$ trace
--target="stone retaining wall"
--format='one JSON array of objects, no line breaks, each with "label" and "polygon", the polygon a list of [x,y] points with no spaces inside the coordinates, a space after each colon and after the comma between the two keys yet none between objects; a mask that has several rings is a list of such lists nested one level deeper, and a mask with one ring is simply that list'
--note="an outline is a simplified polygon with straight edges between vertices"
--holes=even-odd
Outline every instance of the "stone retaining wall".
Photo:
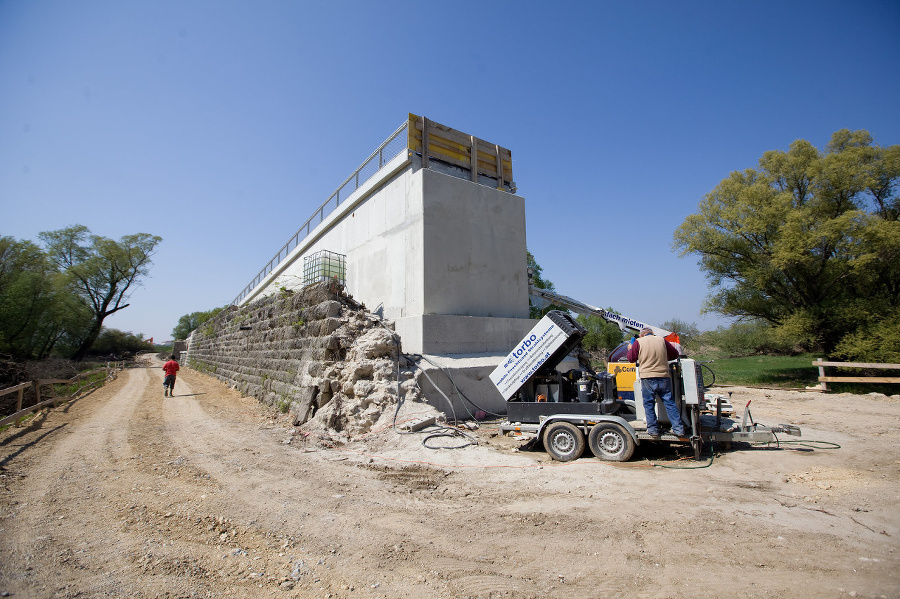
[{"label": "stone retaining wall", "polygon": [[371,316],[336,283],[325,282],[295,292],[285,291],[239,308],[231,306],[193,332],[189,342],[187,366],[212,375],[245,394],[293,415],[295,424],[316,423],[323,428],[354,435],[367,432],[386,408],[397,403],[397,361],[400,339]]}]

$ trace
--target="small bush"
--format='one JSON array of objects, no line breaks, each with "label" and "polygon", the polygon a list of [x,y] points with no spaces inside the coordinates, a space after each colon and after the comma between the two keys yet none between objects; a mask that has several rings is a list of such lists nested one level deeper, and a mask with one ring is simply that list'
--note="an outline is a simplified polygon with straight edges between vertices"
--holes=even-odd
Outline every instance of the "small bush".
[{"label": "small bush", "polygon": [[833,353],[835,357],[846,361],[900,364],[900,309],[896,309],[882,319],[871,323],[844,337],[837,345]]},{"label": "small bush", "polygon": [[661,328],[672,331],[677,334],[680,340],[680,344],[685,352],[692,354],[697,352],[700,347],[699,339],[701,334],[696,323],[683,321],[674,317],[673,319],[666,321],[661,324]]},{"label": "small bush", "polygon": [[712,357],[739,357],[761,355],[788,355],[796,353],[791,345],[779,340],[772,327],[766,323],[760,321],[737,322],[728,327],[721,326],[712,331],[706,331],[697,337],[698,345],[702,347],[700,353],[706,354]]}]

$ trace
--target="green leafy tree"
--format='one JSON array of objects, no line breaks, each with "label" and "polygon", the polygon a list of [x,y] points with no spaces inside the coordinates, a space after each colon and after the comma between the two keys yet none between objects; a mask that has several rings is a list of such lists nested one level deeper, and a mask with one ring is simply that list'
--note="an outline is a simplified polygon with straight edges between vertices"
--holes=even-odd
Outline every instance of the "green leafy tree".
[{"label": "green leafy tree", "polygon": [[207,321],[219,314],[224,308],[220,307],[204,312],[195,312],[181,316],[172,332],[174,340],[182,340],[187,339],[191,332]]},{"label": "green leafy tree", "polygon": [[87,316],[66,286],[62,278],[41,248],[29,241],[17,241],[11,237],[1,237],[0,242],[0,335],[0,352],[8,354],[17,360],[41,359],[47,357],[55,347],[67,338],[69,331],[83,329]]},{"label": "green leafy tree", "polygon": [[46,321],[42,318],[52,304],[53,291],[49,276],[49,266],[41,249],[28,241],[17,241],[11,237],[1,237],[0,242],[0,313],[4,314],[0,322],[0,351],[10,354],[16,359],[40,358],[36,350],[37,338],[42,337],[42,324]]},{"label": "green leafy tree", "polygon": [[591,353],[592,359],[599,361],[605,360],[609,353],[624,340],[624,335],[617,325],[609,322],[599,316],[580,314],[576,319],[587,331],[582,341],[582,347]]},{"label": "green leafy tree", "polygon": [[118,329],[104,328],[90,349],[89,353],[93,355],[98,355],[107,356],[111,355],[121,357],[130,354],[132,355],[142,351],[152,351],[153,347],[148,341],[144,339],[142,334],[134,334],[130,332],[124,332]]},{"label": "green leafy tree", "polygon": [[90,324],[84,332],[74,351],[73,359],[82,360],[99,335],[106,317],[129,306],[128,299],[133,291],[148,273],[156,246],[163,240],[159,237],[143,233],[123,236],[119,241],[90,234],[89,229],[79,224],[57,231],[43,232],[38,235],[45,243],[47,254],[59,270],[65,274],[67,283],[92,316]]},{"label": "green leafy tree", "polygon": [[[540,289],[545,289],[549,291],[555,291],[555,287],[553,283],[542,276],[543,269],[536,261],[530,251],[527,251],[527,266],[531,285]],[[565,307],[555,305],[551,304],[542,308],[534,304],[529,297],[529,316],[533,319],[541,319],[548,311],[555,310],[566,311]]]},{"label": "green leafy tree", "polygon": [[680,344],[685,352],[692,353],[697,351],[699,347],[698,339],[700,335],[700,331],[696,323],[684,321],[676,318],[674,318],[661,324],[661,328],[674,332],[679,336]]},{"label": "green leafy tree", "polygon": [[776,150],[764,153],[757,168],[733,173],[702,199],[698,212],[687,217],[675,233],[674,245],[683,255],[696,254],[713,290],[704,309],[739,318],[759,319],[770,324],[782,342],[829,354],[844,337],[885,318],[900,305],[900,199],[895,192],[900,176],[900,146],[878,147],[868,132],[839,130],[822,153],[806,140],[795,141],[787,152]]}]

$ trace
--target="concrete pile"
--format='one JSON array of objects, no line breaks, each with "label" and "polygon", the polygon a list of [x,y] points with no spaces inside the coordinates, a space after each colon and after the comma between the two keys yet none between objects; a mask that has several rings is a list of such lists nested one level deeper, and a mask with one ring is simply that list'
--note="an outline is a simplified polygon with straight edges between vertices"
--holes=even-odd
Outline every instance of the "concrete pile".
[{"label": "concrete pile", "polygon": [[[397,405],[399,337],[345,293],[340,284],[325,282],[295,292],[286,290],[243,307],[232,306],[193,332],[189,342],[187,366],[211,374],[242,392],[292,415],[294,425],[351,438],[369,431],[382,415],[393,410]],[[407,401],[418,401],[420,393],[409,373],[400,373],[405,382],[398,388]]]}]

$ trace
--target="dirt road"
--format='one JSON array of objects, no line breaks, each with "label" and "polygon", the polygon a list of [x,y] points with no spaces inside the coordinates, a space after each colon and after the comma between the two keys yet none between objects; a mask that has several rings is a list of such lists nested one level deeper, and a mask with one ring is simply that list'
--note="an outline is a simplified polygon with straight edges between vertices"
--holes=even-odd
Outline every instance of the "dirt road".
[{"label": "dirt road", "polygon": [[46,597],[588,597],[622,595],[634,597],[900,597],[900,398],[733,389],[736,407],[751,399],[757,421],[800,424],[806,438],[840,444],[840,450],[787,445],[780,449],[746,448],[719,454],[708,469],[653,468],[652,463],[678,467],[697,466],[674,453],[640,451],[636,460],[621,467],[586,457],[565,465],[550,462],[545,453],[516,451],[522,443],[479,430],[480,446],[437,450],[423,448],[420,435],[398,435],[388,428],[341,448],[329,448],[294,430],[287,419],[204,375],[182,369],[174,398],[163,398],[161,368],[131,368],[109,386],[39,417],[33,426],[0,432],[0,592],[17,598]]}]

